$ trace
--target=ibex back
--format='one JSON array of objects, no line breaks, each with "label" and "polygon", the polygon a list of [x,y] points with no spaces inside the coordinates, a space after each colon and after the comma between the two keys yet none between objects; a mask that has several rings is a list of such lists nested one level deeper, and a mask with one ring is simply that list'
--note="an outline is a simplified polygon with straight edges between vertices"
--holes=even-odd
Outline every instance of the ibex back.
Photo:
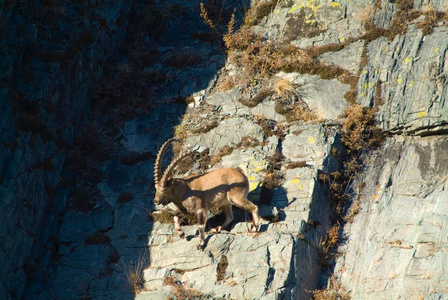
[{"label": "ibex back", "polygon": [[257,230],[259,223],[258,207],[246,199],[249,191],[249,183],[247,178],[243,173],[241,169],[231,168],[225,168],[217,169],[207,174],[195,175],[184,178],[171,178],[171,174],[177,164],[184,158],[192,154],[192,152],[183,152],[175,159],[171,163],[162,174],[162,160],[169,144],[176,140],[170,139],[163,144],[157,156],[155,166],[155,180],[156,194],[154,200],[155,204],[161,204],[165,205],[173,202],[177,208],[174,216],[175,230],[178,235],[184,237],[179,221],[179,216],[188,213],[197,213],[198,225],[200,238],[197,248],[202,249],[205,243],[204,232],[207,220],[209,210],[220,206],[226,218],[224,224],[214,229],[214,231],[219,231],[227,226],[233,221],[232,204],[252,213],[252,230]]}]

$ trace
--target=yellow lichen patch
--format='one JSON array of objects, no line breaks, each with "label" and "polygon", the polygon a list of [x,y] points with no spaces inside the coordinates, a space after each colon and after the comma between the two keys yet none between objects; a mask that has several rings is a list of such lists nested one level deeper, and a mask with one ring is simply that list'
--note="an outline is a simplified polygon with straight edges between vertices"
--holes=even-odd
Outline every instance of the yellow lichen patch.
[{"label": "yellow lichen patch", "polygon": [[336,8],[341,7],[341,4],[337,2],[331,2],[330,4],[329,2],[329,6]]},{"label": "yellow lichen patch", "polygon": [[303,188],[301,184],[300,183],[300,178],[293,178],[295,179],[291,179],[289,182],[290,185],[297,186],[298,189],[301,190]]},{"label": "yellow lichen patch", "polygon": [[438,52],[439,51],[439,47],[437,47],[434,51],[434,52]]},{"label": "yellow lichen patch", "polygon": [[309,144],[314,144],[315,142],[315,140],[313,136],[310,136],[307,141]]},{"label": "yellow lichen patch", "polygon": [[296,11],[297,10],[304,8],[304,6],[302,5],[294,5],[288,12],[288,13],[292,13]]},{"label": "yellow lichen patch", "polygon": [[397,81],[398,83],[402,83],[404,81],[400,78],[398,78]]},{"label": "yellow lichen patch", "polygon": [[262,186],[262,183],[258,182],[251,182],[250,185],[250,190],[248,191],[253,191]]},{"label": "yellow lichen patch", "polygon": [[412,61],[414,59],[412,57],[408,57],[403,61],[406,63],[408,63]]},{"label": "yellow lichen patch", "polygon": [[377,188],[376,192],[372,197],[373,200],[376,200],[379,196],[380,191],[381,193],[381,188]]},{"label": "yellow lichen patch", "polygon": [[252,172],[256,173],[260,172],[265,169],[266,169],[266,161],[264,160],[259,161],[255,161],[255,158],[253,157],[251,157],[251,160],[249,164],[249,168]]},{"label": "yellow lichen patch", "polygon": [[409,83],[409,87],[413,87],[413,86],[415,83],[415,81],[412,81]]},{"label": "yellow lichen patch", "polygon": [[417,117],[420,118],[422,118],[426,116],[428,114],[424,111],[417,113]]},{"label": "yellow lichen patch", "polygon": [[320,4],[320,0],[308,0],[306,1],[300,0],[297,1],[298,4],[293,5],[288,12],[288,13],[292,13],[298,10],[300,10],[304,8],[310,9],[312,13],[308,15],[305,16],[305,22],[308,23],[312,23],[316,22],[317,15],[317,11],[322,7],[322,4]]}]

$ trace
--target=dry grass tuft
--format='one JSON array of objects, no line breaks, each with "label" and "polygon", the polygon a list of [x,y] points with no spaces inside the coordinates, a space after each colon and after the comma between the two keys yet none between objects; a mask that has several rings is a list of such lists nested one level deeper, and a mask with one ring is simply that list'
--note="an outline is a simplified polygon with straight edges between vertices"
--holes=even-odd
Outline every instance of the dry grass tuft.
[{"label": "dry grass tuft", "polygon": [[273,88],[273,90],[278,97],[286,99],[293,101],[300,99],[300,95],[298,91],[297,90],[298,85],[284,78],[280,78],[282,79],[277,80]]},{"label": "dry grass tuft", "polygon": [[310,110],[304,102],[300,101],[296,102],[292,102],[287,99],[278,99],[275,105],[275,109],[277,113],[285,115],[287,122],[302,121],[306,122],[316,120],[314,121],[319,121],[319,117],[315,113]]},{"label": "dry grass tuft", "polygon": [[225,146],[219,150],[219,152],[215,155],[211,156],[210,161],[210,165],[213,166],[220,162],[222,158],[222,157],[230,155],[233,152],[234,148],[228,145]]},{"label": "dry grass tuft", "polygon": [[375,114],[377,110],[376,108],[363,107],[360,105],[356,104],[346,108],[346,115],[342,127],[344,131],[343,137],[343,141],[347,147],[349,152],[354,151],[359,151],[367,147],[377,148],[382,142],[383,138],[381,132],[375,128]]},{"label": "dry grass tuft", "polygon": [[256,95],[249,99],[244,99],[244,98],[239,100],[241,103],[251,108],[256,106],[263,101],[263,100],[272,95],[272,90],[267,88],[262,88]]},{"label": "dry grass tuft", "polygon": [[337,223],[327,231],[327,235],[322,239],[320,239],[317,243],[319,259],[320,264],[323,269],[328,269],[330,266],[336,252],[336,247],[338,243],[339,239],[340,224]]},{"label": "dry grass tuft", "polygon": [[255,115],[254,117],[257,122],[258,125],[262,128],[266,138],[274,135],[277,134],[278,129],[277,126],[277,122],[273,120],[269,119],[262,115]]},{"label": "dry grass tuft", "polygon": [[417,28],[421,29],[424,35],[426,35],[431,34],[439,21],[444,21],[448,20],[448,12],[444,12],[438,11],[433,9],[432,6],[429,6],[424,8],[421,12],[425,17],[425,20],[417,23]]},{"label": "dry grass tuft", "polygon": [[349,300],[351,299],[351,295],[346,290],[337,280],[333,275],[329,280],[329,284],[327,289],[325,289],[309,291],[312,295],[314,300]]},{"label": "dry grass tuft", "polygon": [[292,162],[287,165],[286,168],[287,169],[303,168],[307,166],[307,165],[306,161],[298,161],[296,162]]},{"label": "dry grass tuft", "polygon": [[217,282],[221,281],[225,279],[225,275],[228,264],[228,260],[226,255],[222,254],[221,257],[217,267],[217,276],[216,280]]},{"label": "dry grass tuft", "polygon": [[159,210],[161,211],[156,211],[149,214],[149,221],[152,222],[158,222],[166,224],[170,224],[174,223],[173,216],[172,214],[165,210]]},{"label": "dry grass tuft", "polygon": [[143,272],[145,268],[149,265],[149,259],[148,255],[144,254],[139,256],[139,260],[135,262],[131,261],[130,263],[126,265],[124,270],[125,278],[135,296],[142,291],[144,282]]}]

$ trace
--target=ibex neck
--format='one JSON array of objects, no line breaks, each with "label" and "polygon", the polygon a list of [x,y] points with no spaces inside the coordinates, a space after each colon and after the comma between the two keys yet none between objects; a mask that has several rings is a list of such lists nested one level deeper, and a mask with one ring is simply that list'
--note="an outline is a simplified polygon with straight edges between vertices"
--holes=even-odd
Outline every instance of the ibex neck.
[{"label": "ibex neck", "polygon": [[186,214],[188,213],[187,209],[183,206],[183,200],[185,200],[185,195],[188,194],[188,184],[182,179],[174,178],[172,184],[172,197],[173,195],[172,203],[176,205],[182,212],[182,213]]}]

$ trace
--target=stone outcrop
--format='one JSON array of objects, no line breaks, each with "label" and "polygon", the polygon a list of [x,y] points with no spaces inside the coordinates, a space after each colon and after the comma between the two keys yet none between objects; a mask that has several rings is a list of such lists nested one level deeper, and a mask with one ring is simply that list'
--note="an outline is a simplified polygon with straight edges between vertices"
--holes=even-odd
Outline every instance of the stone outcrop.
[{"label": "stone outcrop", "polygon": [[[242,111],[249,112],[248,107],[240,109],[228,110],[227,119],[218,126],[206,133],[187,137],[185,143],[191,148],[206,147],[213,154],[225,146],[238,144],[243,136],[251,136],[261,145],[239,149],[235,149],[233,153],[223,158],[222,163],[215,167],[230,166],[242,168],[250,180],[251,193],[248,197],[260,207],[261,215],[271,219],[278,218],[273,222],[264,221],[258,234],[250,233],[250,223],[246,222],[248,215],[229,230],[219,234],[209,234],[204,251],[195,251],[196,239],[196,226],[185,226],[186,240],[173,235],[173,226],[154,222],[149,243],[150,267],[144,271],[144,291],[138,295],[138,299],[153,299],[160,296],[175,298],[181,293],[200,291],[203,297],[242,299],[271,299],[307,297],[307,290],[313,289],[319,282],[320,267],[316,262],[318,255],[318,247],[330,225],[329,217],[331,209],[326,195],[327,186],[316,180],[318,172],[332,172],[341,168],[337,157],[332,156],[332,149],[342,150],[338,135],[335,130],[326,129],[320,125],[292,125],[288,128],[282,144],[284,154],[289,161],[305,161],[300,167],[285,170],[284,182],[274,190],[268,205],[264,205],[260,200],[260,190],[268,167],[273,163],[268,157],[273,156],[280,146],[278,136],[263,143],[263,133],[259,126],[241,116]],[[223,107],[236,107],[240,105],[230,97],[217,94],[210,97],[212,103],[216,103],[216,98],[222,99],[218,104]],[[266,103],[262,103],[257,106],[262,112]],[[239,127],[234,123],[248,123],[244,126]],[[321,225],[317,229],[312,227],[313,223]],[[167,278],[174,282],[167,285]],[[181,286],[183,290],[179,292],[177,284]],[[258,131],[254,131],[253,127],[259,127]],[[233,94],[224,91],[224,95]],[[199,124],[202,119],[195,119]],[[210,104],[206,98],[205,103]]]},{"label": "stone outcrop", "polygon": [[[341,247],[342,256],[338,259],[335,274],[342,284],[351,291],[353,299],[396,299],[400,298],[443,299],[447,297],[446,256],[447,239],[446,228],[448,209],[446,203],[446,175],[448,166],[445,160],[447,112],[446,107],[447,96],[446,41],[448,32],[446,27],[434,28],[431,34],[425,35],[416,22],[402,35],[398,35],[391,40],[383,37],[372,41],[368,46],[369,59],[362,71],[358,86],[358,96],[361,104],[372,107],[378,100],[381,104],[378,115],[379,125],[390,135],[379,150],[373,152],[354,186],[364,186],[355,195],[362,205],[352,224],[346,225],[347,243]],[[434,9],[438,7],[446,10],[447,2],[434,3]]]},{"label": "stone outcrop", "polygon": [[448,208],[446,201],[447,194],[446,185],[447,164],[443,163],[447,141],[445,137],[396,137],[388,138],[381,150],[381,155],[373,155],[366,170],[355,183],[364,183],[365,187],[358,195],[361,202],[361,210],[355,217],[353,223],[346,227],[348,241],[339,249],[344,255],[338,259],[335,273],[343,285],[351,290],[353,299],[388,299],[409,298],[443,299],[447,296],[446,255],[447,237],[444,230],[447,219]]}]

